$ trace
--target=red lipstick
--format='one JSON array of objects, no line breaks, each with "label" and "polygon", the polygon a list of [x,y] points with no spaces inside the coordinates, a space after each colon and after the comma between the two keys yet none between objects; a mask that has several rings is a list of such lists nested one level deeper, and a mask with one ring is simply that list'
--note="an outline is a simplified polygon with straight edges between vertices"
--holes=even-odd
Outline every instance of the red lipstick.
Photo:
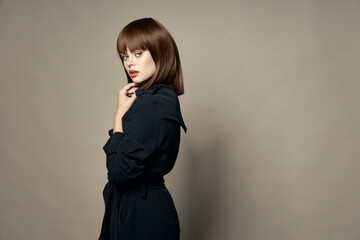
[{"label": "red lipstick", "polygon": [[132,78],[136,77],[138,75],[139,71],[134,70],[130,70],[129,73]]}]

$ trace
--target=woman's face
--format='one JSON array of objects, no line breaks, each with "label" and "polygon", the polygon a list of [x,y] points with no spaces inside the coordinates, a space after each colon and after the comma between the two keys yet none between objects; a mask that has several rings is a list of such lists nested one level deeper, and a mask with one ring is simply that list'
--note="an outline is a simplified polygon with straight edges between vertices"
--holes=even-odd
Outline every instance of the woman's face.
[{"label": "woman's face", "polygon": [[155,72],[155,64],[149,51],[147,50],[143,50],[139,49],[131,52],[127,47],[127,51],[125,54],[121,54],[121,58],[124,64],[124,66],[127,72],[133,81],[133,82],[137,83],[141,83],[151,78]]}]

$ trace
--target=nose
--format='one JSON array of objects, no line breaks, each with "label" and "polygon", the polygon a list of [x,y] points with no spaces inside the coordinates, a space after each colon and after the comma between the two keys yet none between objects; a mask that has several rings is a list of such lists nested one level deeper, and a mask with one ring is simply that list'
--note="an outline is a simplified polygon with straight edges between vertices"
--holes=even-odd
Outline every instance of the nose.
[{"label": "nose", "polygon": [[132,66],[136,65],[135,64],[133,60],[132,56],[129,56],[129,57],[126,63],[129,68]]}]

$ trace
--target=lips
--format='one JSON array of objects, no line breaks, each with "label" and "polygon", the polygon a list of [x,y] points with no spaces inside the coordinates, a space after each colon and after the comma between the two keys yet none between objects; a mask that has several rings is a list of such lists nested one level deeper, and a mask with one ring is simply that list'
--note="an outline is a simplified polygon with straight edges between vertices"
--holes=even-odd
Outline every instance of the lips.
[{"label": "lips", "polygon": [[138,75],[139,71],[134,70],[130,70],[129,73],[132,78],[136,77]]}]

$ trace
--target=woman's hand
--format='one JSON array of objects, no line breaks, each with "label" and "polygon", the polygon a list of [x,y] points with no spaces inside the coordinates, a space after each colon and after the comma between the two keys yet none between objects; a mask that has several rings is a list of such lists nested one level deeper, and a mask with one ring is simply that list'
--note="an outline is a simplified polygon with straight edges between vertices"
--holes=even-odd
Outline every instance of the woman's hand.
[{"label": "woman's hand", "polygon": [[113,132],[119,131],[121,132],[123,131],[122,126],[122,118],[131,106],[136,98],[135,90],[139,88],[135,86],[139,85],[138,84],[133,82],[126,85],[121,89],[118,91],[118,95],[117,110],[115,115],[114,126]]},{"label": "woman's hand", "polygon": [[117,110],[117,114],[119,114],[122,116],[121,117],[125,114],[132,104],[136,98],[135,90],[139,88],[135,86],[139,85],[138,84],[133,82],[126,85],[121,89],[118,92]]}]

